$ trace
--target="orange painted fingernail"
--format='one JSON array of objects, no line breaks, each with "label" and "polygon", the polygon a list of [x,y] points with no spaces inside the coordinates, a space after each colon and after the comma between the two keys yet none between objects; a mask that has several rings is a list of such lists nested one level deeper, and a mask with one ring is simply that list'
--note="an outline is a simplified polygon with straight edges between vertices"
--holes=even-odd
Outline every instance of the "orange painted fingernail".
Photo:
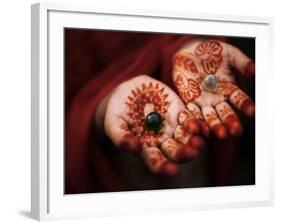
[{"label": "orange painted fingernail", "polygon": [[195,148],[197,148],[199,150],[203,149],[205,147],[205,143],[203,139],[201,137],[197,136],[191,136],[188,143]]},{"label": "orange painted fingernail", "polygon": [[202,119],[200,120],[199,121],[201,128],[201,130],[203,134],[205,137],[209,137],[210,131],[209,127],[208,126],[205,121],[203,121]]},{"label": "orange painted fingernail", "polygon": [[246,99],[248,100],[245,100],[241,106],[242,111],[249,117],[253,117],[255,113],[255,106],[252,100],[250,99]]},{"label": "orange painted fingernail", "polygon": [[192,160],[196,158],[199,154],[200,150],[197,148],[190,145],[186,145],[181,149],[182,153],[182,159],[183,157],[185,161],[188,160]]},{"label": "orange painted fingernail", "polygon": [[226,128],[221,124],[216,124],[218,125],[215,125],[212,129],[214,133],[219,139],[223,140],[227,138],[228,137],[228,133]]},{"label": "orange painted fingernail", "polygon": [[239,137],[242,133],[242,128],[241,124],[236,115],[232,114],[228,116],[225,120],[225,124],[228,128],[231,135]]},{"label": "orange painted fingernail", "polygon": [[186,130],[187,130],[189,134],[198,134],[200,131],[200,126],[197,120],[195,119],[187,119],[189,120],[185,120],[183,125]]},{"label": "orange painted fingernail", "polygon": [[250,79],[254,78],[255,76],[255,65],[253,61],[249,61],[246,65],[244,71],[246,77]]}]

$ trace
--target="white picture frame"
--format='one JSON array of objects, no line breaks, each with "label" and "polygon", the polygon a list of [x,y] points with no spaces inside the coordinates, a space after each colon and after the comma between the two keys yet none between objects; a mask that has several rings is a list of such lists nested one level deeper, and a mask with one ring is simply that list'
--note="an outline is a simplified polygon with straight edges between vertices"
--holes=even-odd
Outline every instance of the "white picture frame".
[{"label": "white picture frame", "polygon": [[[268,18],[206,14],[198,13],[116,9],[98,9],[94,7],[43,3],[38,3],[31,6],[32,20],[31,24],[32,28],[32,149],[31,190],[32,194],[31,203],[31,213],[33,218],[40,220],[105,216],[160,212],[185,211],[189,209],[197,209],[269,205],[273,204],[273,167],[272,142],[268,132],[270,115],[268,104],[268,96],[261,92],[270,89],[270,79],[265,78],[265,74],[272,74],[272,63],[269,59],[273,57],[273,19]],[[63,157],[64,153],[63,146],[63,33],[64,27],[118,30],[132,30],[152,32],[183,33],[256,37],[256,43],[256,148],[256,184],[251,186],[215,187],[211,189],[207,188],[183,189],[152,191],[126,192],[72,195],[64,195]]]}]

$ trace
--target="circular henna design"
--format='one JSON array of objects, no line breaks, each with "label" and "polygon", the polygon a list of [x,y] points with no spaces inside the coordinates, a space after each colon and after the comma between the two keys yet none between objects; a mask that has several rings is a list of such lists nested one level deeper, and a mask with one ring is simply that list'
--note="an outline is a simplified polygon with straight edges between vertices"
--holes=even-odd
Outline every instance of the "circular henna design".
[{"label": "circular henna design", "polygon": [[220,66],[222,61],[222,51],[223,49],[219,42],[214,40],[211,40],[203,42],[202,43],[198,45],[195,51],[196,56],[198,56],[201,60],[201,64],[204,70],[208,75],[208,73],[212,73],[214,74]]},{"label": "circular henna design", "polygon": [[146,127],[146,119],[144,111],[146,104],[153,104],[153,111],[159,114],[163,118],[164,118],[168,108],[169,102],[167,101],[168,95],[164,91],[164,87],[160,87],[159,83],[156,83],[154,86],[151,81],[147,86],[144,82],[141,86],[141,88],[137,88],[131,91],[131,95],[129,95],[126,104],[128,106],[128,110],[127,114],[130,119],[129,126],[131,130],[140,140],[142,144],[146,144],[148,146],[155,146],[159,145],[159,139],[163,134],[161,131],[157,132],[151,130]]}]

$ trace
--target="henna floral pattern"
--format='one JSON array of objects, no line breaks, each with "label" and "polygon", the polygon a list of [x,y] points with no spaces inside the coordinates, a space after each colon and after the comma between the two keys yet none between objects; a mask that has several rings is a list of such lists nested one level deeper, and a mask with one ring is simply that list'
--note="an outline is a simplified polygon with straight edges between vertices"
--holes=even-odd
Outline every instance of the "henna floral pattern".
[{"label": "henna floral pattern", "polygon": [[179,143],[178,143],[172,139],[171,138],[165,141],[165,148],[166,154],[167,152],[170,156],[174,154],[175,154],[175,150],[178,146]]},{"label": "henna floral pattern", "polygon": [[152,151],[151,154],[150,163],[154,166],[156,167],[164,161],[164,159],[160,151]]},{"label": "henna floral pattern", "polygon": [[238,89],[237,85],[234,84],[230,82],[223,82],[223,81],[219,83],[216,91],[216,94],[222,95],[227,98],[229,98],[231,94],[237,90]]},{"label": "henna floral pattern", "polygon": [[221,45],[218,41],[213,40],[209,40],[209,41],[202,42],[202,43],[198,45],[195,51],[196,56],[198,56],[201,60],[201,64],[206,74],[215,74],[217,70],[220,66],[222,61],[222,51],[223,49]]},{"label": "henna floral pattern", "polygon": [[189,111],[190,110],[185,109],[185,110],[180,112],[179,115],[178,120],[181,125],[185,120],[188,120],[194,117],[193,116]]},{"label": "henna floral pattern", "polygon": [[199,85],[198,82],[192,79],[187,79],[184,75],[178,74],[176,77],[175,83],[178,90],[180,96],[182,100],[186,103],[193,101],[196,98],[201,95],[201,90]]},{"label": "henna floral pattern", "polygon": [[249,98],[245,93],[240,90],[236,91],[233,95],[233,100],[236,105],[241,106],[241,104]]},{"label": "henna floral pattern", "polygon": [[122,123],[121,125],[120,123],[120,128],[126,132],[129,131],[128,126],[126,124]]},{"label": "henna floral pattern", "polygon": [[200,110],[195,110],[197,109],[193,107],[193,108],[190,107],[188,108],[189,110],[195,118],[199,119],[203,119],[202,115]]},{"label": "henna floral pattern", "polygon": [[163,134],[161,131],[156,133],[145,128],[145,118],[144,109],[146,104],[152,104],[154,108],[154,111],[160,114],[162,118],[165,117],[168,107],[169,103],[167,99],[169,95],[165,93],[164,87],[160,87],[158,81],[154,86],[151,82],[148,84],[143,83],[140,88],[138,87],[131,91],[131,95],[129,95],[126,104],[128,108],[127,114],[131,120],[130,124],[130,128],[133,133],[139,138],[142,144],[146,144],[148,146],[155,146],[159,144],[159,139]]},{"label": "henna floral pattern", "polygon": [[[255,112],[254,104],[250,98],[240,89],[235,80],[235,76],[233,76],[231,68],[234,67],[247,77],[255,74],[255,70],[254,63],[244,54],[229,44],[214,40],[207,40],[205,41],[200,40],[188,43],[173,57],[173,79],[179,95],[182,100],[186,105],[188,109],[195,118],[201,119],[208,124],[209,128],[213,129],[214,133],[220,138],[223,139],[227,136],[227,132],[222,125],[218,126],[221,118],[223,124],[227,118],[227,124],[229,129],[233,128],[229,133],[238,136],[242,129],[238,127],[239,121],[235,113],[230,106],[223,106],[222,102],[228,100],[238,109],[242,110],[249,117],[253,116]],[[230,120],[236,124],[232,126]],[[193,104],[200,108],[192,107]]]},{"label": "henna floral pattern", "polygon": [[174,134],[175,137],[178,141],[182,143],[186,143],[185,138],[186,140],[186,136],[187,136],[185,131],[183,127],[182,126],[178,126]]},{"label": "henna floral pattern", "polygon": [[163,134],[162,132],[157,133],[149,131],[150,130],[145,130],[143,136],[142,134],[141,140],[140,140],[142,144],[144,144],[148,146],[155,146],[160,144],[159,139]]},{"label": "henna floral pattern", "polygon": [[218,120],[218,118],[215,112],[216,111],[213,111],[208,114],[206,114],[206,121],[211,127],[212,125],[212,124]]},{"label": "henna floral pattern", "polygon": [[225,118],[226,116],[227,115],[232,113],[232,111],[230,107],[229,106],[223,105],[223,107],[218,110],[218,112],[220,116],[220,117]]},{"label": "henna floral pattern", "polygon": [[187,55],[180,54],[176,54],[173,60],[173,63],[175,67],[183,68],[185,71],[189,71],[193,73],[198,73],[198,70],[196,65],[194,61]]},{"label": "henna floral pattern", "polygon": [[[178,92],[182,100],[186,103],[193,102],[196,98],[200,97],[203,90],[201,86],[207,74],[215,74],[221,65],[222,59],[222,46],[218,41],[212,40],[201,42],[195,49],[194,54],[186,52],[181,52],[175,55],[173,59],[175,82],[175,84],[178,90]],[[229,98],[231,94],[235,92],[239,88],[231,82],[227,81],[221,80],[218,85],[214,93],[218,95],[224,96],[225,98]]]}]

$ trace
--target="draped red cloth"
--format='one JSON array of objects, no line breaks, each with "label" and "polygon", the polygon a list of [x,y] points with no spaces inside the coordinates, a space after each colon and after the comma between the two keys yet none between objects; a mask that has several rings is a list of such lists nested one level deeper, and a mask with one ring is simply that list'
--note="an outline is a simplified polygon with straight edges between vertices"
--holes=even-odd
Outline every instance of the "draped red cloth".
[{"label": "draped red cloth", "polygon": [[96,140],[100,137],[93,134],[94,118],[95,111],[100,101],[114,88],[119,84],[128,79],[141,74],[147,74],[163,82],[173,88],[172,77],[172,58],[174,53],[184,44],[193,38],[191,35],[163,34],[151,34],[128,32],[98,31],[86,30],[66,29],[65,32],[65,189],[66,193],[76,193],[106,191],[117,191],[123,189],[123,183],[115,174],[114,170],[103,153],[102,154],[103,146]]}]

